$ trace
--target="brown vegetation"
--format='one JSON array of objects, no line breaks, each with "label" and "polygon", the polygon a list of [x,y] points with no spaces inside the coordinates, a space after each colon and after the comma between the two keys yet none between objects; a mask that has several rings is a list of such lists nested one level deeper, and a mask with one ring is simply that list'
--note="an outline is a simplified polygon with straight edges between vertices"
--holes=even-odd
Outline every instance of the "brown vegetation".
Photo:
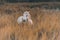
[{"label": "brown vegetation", "polygon": [[[15,4],[16,5],[10,4],[8,5],[4,5],[0,6],[0,40],[59,40],[60,39],[59,35],[60,35],[59,29],[60,31],[60,11],[52,10],[47,9],[43,9],[36,7],[32,8],[28,7],[24,6],[26,7],[22,6],[22,3],[21,5]],[[22,15],[23,12],[27,10],[30,11],[31,16],[32,14],[32,19],[34,23],[34,25],[33,26],[27,23],[26,24],[24,23],[20,25],[17,24],[17,18],[21,15]]]}]

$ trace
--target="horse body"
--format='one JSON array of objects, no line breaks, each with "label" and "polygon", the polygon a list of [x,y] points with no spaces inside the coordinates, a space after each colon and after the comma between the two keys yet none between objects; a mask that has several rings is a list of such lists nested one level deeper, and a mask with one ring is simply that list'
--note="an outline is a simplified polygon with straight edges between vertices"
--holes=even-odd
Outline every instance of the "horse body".
[{"label": "horse body", "polygon": [[27,22],[31,24],[33,24],[33,22],[31,18],[31,16],[28,11],[25,11],[23,15],[23,16],[18,17],[17,21],[18,23],[19,24],[23,22]]}]

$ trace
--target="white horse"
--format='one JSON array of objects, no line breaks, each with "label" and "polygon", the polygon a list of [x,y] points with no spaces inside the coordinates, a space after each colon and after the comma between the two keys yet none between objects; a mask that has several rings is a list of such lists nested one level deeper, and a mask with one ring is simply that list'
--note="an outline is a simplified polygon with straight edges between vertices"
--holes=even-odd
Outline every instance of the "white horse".
[{"label": "white horse", "polygon": [[28,11],[25,11],[23,14],[23,16],[18,17],[17,21],[18,23],[19,24],[23,22],[27,22],[31,24],[33,24],[33,22],[31,18],[31,16]]}]

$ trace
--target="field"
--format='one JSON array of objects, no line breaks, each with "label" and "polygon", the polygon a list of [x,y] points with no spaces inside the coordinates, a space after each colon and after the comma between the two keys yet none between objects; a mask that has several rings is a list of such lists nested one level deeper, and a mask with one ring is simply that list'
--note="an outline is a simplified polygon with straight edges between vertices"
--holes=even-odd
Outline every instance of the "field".
[{"label": "field", "polygon": [[[17,4],[13,3],[15,4],[10,3],[12,4],[7,3],[9,4],[0,5],[0,40],[60,40],[60,10],[56,11],[58,10],[51,10],[37,7],[33,7],[31,6],[32,5],[28,6],[25,4],[19,3]],[[22,15],[24,11],[26,11],[27,9],[30,13],[31,14],[34,25],[31,25],[27,23],[25,23],[18,25],[17,20],[18,17]],[[28,5],[29,5],[29,4],[28,3]]]}]

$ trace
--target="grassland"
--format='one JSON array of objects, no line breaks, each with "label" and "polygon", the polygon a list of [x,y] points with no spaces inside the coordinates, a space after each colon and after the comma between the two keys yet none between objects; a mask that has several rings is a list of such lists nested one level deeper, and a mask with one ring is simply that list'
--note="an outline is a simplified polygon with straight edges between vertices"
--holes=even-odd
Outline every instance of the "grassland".
[{"label": "grassland", "polygon": [[[55,10],[44,9],[37,7],[32,7],[31,9],[31,4],[29,7],[24,4],[23,6],[22,3],[20,4],[8,4],[0,5],[0,40],[60,40],[60,10],[57,11]],[[34,25],[31,25],[27,23],[25,23],[18,25],[17,20],[18,17],[22,15],[25,10],[26,12],[26,10],[30,11],[30,13],[32,17],[32,19],[34,23]]]}]

